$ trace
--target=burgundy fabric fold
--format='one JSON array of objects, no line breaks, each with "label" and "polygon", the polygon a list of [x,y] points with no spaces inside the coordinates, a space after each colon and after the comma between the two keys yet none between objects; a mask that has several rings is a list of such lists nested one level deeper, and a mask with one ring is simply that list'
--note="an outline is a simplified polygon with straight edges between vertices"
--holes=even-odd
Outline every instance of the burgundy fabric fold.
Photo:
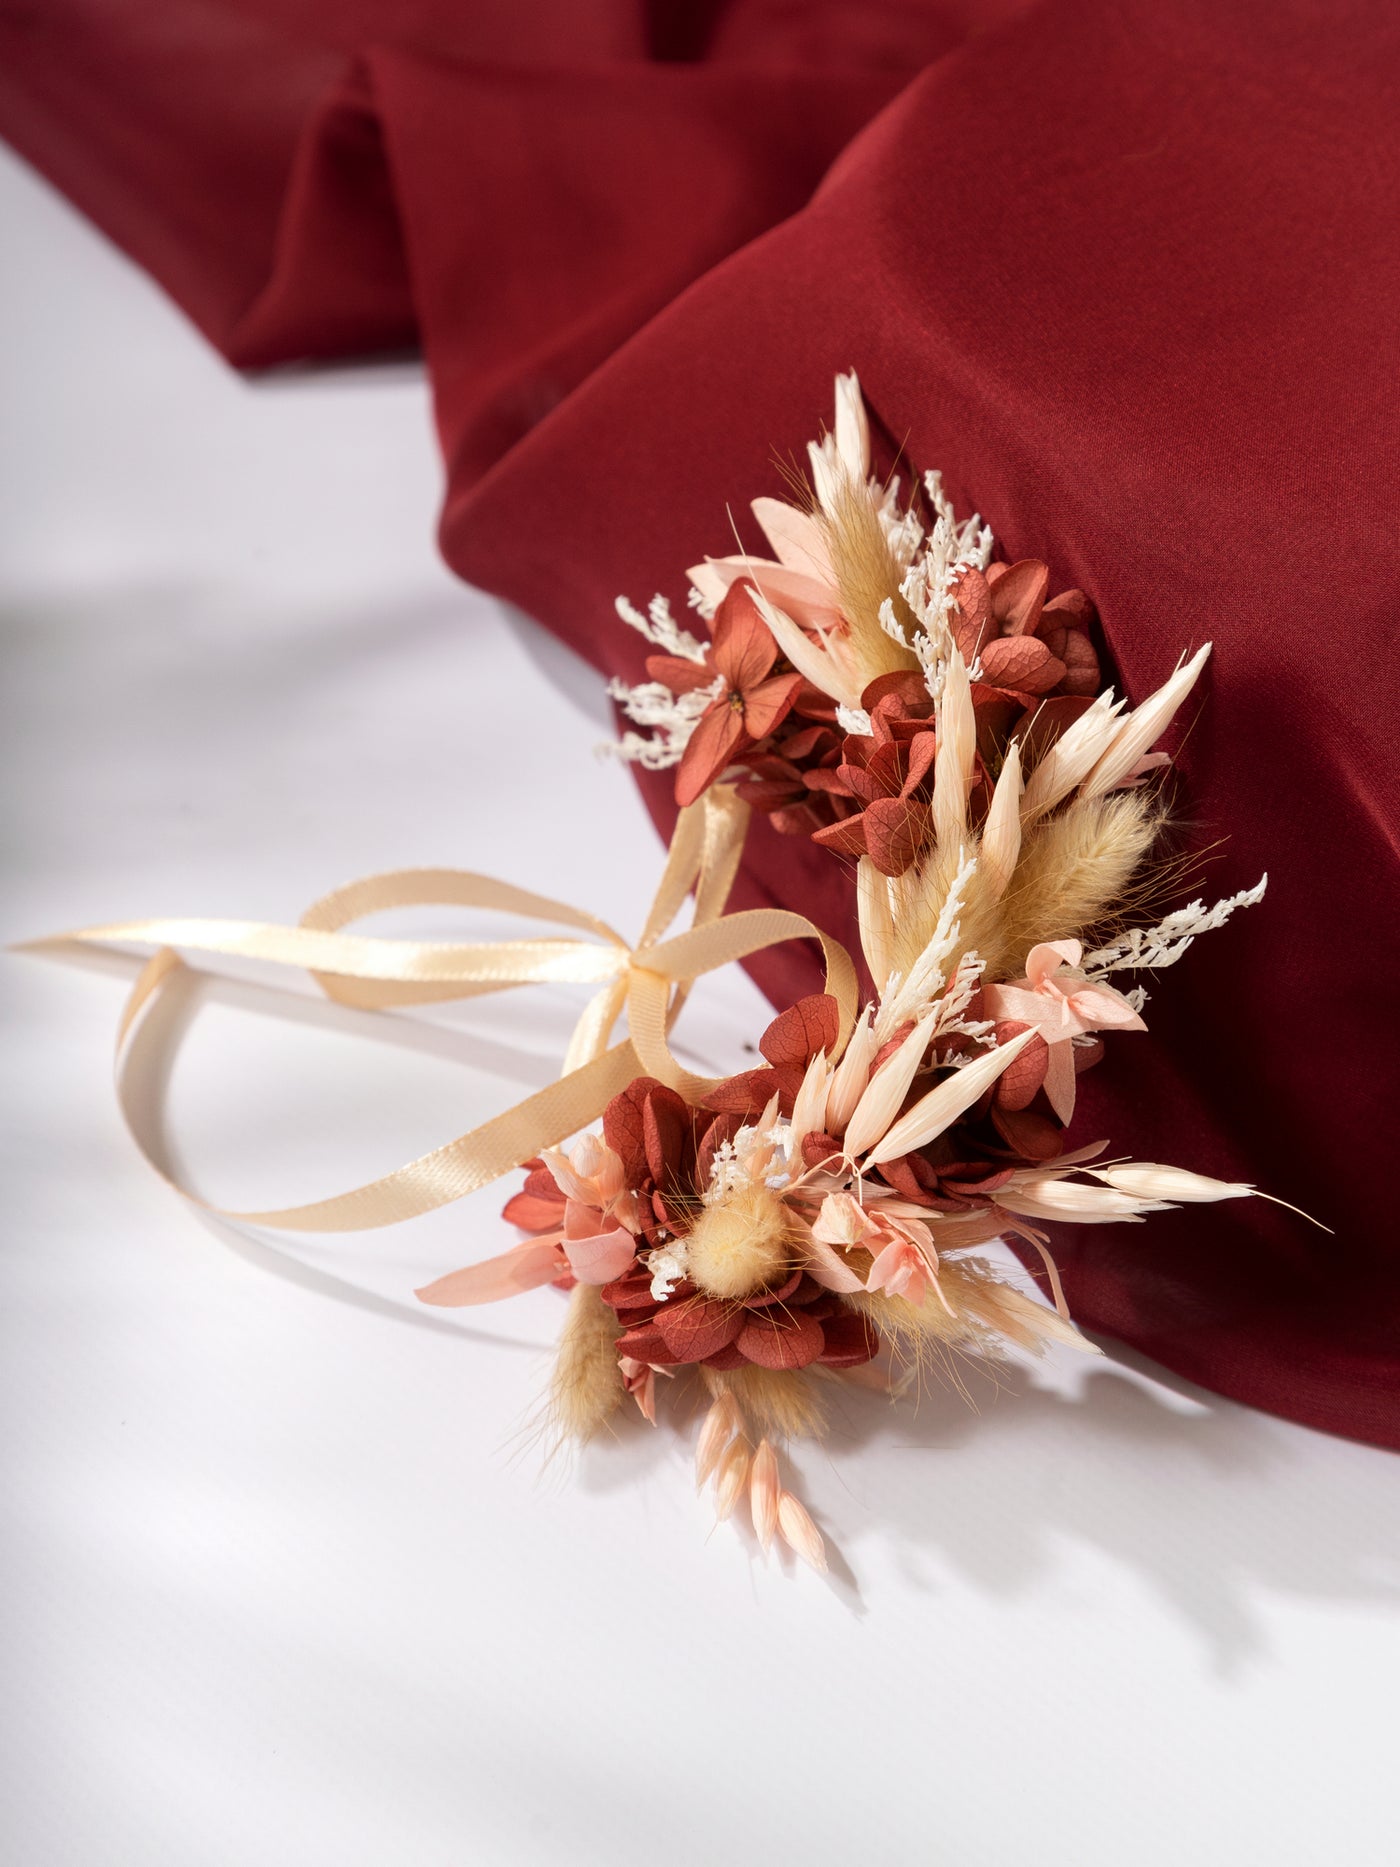
[{"label": "burgundy fabric fold", "polygon": [[[1399,1088],[1394,929],[1400,919],[1400,692],[1394,654],[1400,591],[1399,197],[1400,25],[1388,3],[1282,0],[1263,22],[1250,0],[1047,0],[1042,4],[592,5],[152,0],[115,9],[92,0],[0,5],[0,128],[156,277],[232,360],[250,366],[424,344],[449,471],[442,547],[460,574],[526,608],[607,672],[637,676],[644,646],[613,617],[615,594],[682,596],[683,566],[729,545],[725,506],[783,489],[774,458],[798,450],[828,410],[833,373],[855,366],[891,449],[942,471],[962,510],[980,509],[1010,556],[1035,555],[1094,596],[1122,685],[1138,697],[1166,676],[1183,645],[1215,640],[1213,672],[1181,758],[1183,799],[1199,843],[1229,837],[1207,880],[1223,894],[1271,872],[1267,902],[1202,943],[1153,991],[1147,1038],[1123,1037],[1082,1084],[1075,1135],[1261,1186],[1325,1219],[1334,1236],[1253,1201],[1158,1216],[1148,1227],[1061,1228],[1055,1244],[1075,1315],[1208,1386],[1315,1426],[1400,1446],[1400,1257],[1387,1202]],[[735,905],[779,900],[850,936],[850,880],[824,851],[758,827]],[[778,1003],[810,988],[801,961],[754,968]],[[665,778],[643,781],[662,828],[673,814]]]}]

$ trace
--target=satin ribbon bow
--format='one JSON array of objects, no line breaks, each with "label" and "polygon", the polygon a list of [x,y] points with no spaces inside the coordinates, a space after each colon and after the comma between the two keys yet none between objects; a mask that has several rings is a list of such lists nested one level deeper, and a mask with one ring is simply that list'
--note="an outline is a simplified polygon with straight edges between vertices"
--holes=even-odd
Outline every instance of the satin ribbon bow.
[{"label": "satin ribbon bow", "polygon": [[[473,1192],[597,1120],[611,1098],[639,1075],[654,1076],[696,1102],[720,1080],[690,1073],[672,1054],[667,1035],[692,983],[703,974],[792,938],[815,938],[823,949],[828,989],[839,1006],[838,1054],[855,1022],[856,974],[848,953],[804,916],[776,908],[724,914],[741,855],[750,812],[729,786],[716,786],[680,814],[660,883],[641,936],[633,948],[593,914],[490,878],[454,869],[389,871],[337,889],[312,905],[296,927],[230,920],[152,919],[83,929],[30,944],[30,951],[72,941],[92,945],[153,944],[158,948],[134,983],[119,1025],[116,1049],[117,1094],[124,1119],[144,1157],[169,1185],[202,1209],[241,1222],[309,1233],[371,1229],[427,1213]],[[145,1145],[128,1103],[122,1063],[140,1017],[183,965],[175,948],[256,959],[309,970],[332,1000],[369,1010],[479,995],[529,983],[572,981],[599,984],[572,1034],[559,1080],[485,1123],[378,1179],[327,1199],[284,1209],[245,1211],[214,1206],[170,1175]],[[360,917],[394,907],[453,905],[493,909],[578,929],[592,938],[559,937],[467,944],[377,938],[340,931]],[[693,889],[693,925],[668,939],[661,938]],[[620,1043],[609,1042],[625,1008],[629,1035]]]}]

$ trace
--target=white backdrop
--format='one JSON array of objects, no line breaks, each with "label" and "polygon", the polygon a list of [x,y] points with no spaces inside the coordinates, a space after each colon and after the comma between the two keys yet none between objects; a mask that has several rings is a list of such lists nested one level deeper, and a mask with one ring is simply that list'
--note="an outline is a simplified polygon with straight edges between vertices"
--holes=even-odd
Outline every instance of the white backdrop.
[{"label": "white backdrop", "polygon": [[[107,1066],[130,965],[0,959],[5,1012],[3,1233],[5,1857],[32,1867],[334,1867],[886,1862],[1378,1867],[1395,1859],[1393,1667],[1400,1658],[1400,1468],[1390,1456],[1302,1431],[1123,1365],[1065,1359],[963,1401],[933,1394],[913,1416],[854,1399],[826,1447],[798,1449],[799,1486],[841,1555],[830,1581],[768,1564],[692,1495],[689,1431],[625,1420],[616,1438],[544,1473],[529,1431],[562,1305],[550,1290],[463,1319],[414,1307],[412,1286],[508,1242],[497,1190],[392,1232],[280,1245],[201,1220],[148,1173],[119,1126]],[[4,939],[155,912],[290,918],[328,886],[378,868],[430,862],[485,869],[638,927],[662,858],[625,772],[591,756],[609,721],[595,678],[532,626],[450,579],[431,545],[439,479],[425,388],[416,368],[244,384],[223,368],[149,285],[18,164],[0,161],[5,833]],[[550,1076],[576,1002],[561,988],[392,1023],[328,1006],[298,982],[253,977],[185,995],[189,1036],[170,1085],[170,1149],[214,1200],[261,1207],[338,1191],[443,1141]],[[685,1026],[706,1063],[735,1069],[769,1014],[738,973],[706,987]]]}]

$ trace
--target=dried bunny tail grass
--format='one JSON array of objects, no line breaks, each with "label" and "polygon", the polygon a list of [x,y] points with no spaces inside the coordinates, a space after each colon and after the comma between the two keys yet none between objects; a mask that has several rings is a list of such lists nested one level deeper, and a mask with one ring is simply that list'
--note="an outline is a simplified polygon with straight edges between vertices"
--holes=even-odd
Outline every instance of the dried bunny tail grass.
[{"label": "dried bunny tail grass", "polygon": [[1164,816],[1157,793],[1134,790],[1076,802],[1061,814],[1041,823],[1027,835],[1010,884],[998,905],[998,938],[983,930],[978,950],[987,960],[986,978],[994,980],[1021,976],[1029,949],[1038,943],[1076,937],[1122,914],[1135,891],[1138,874],[1162,827]]},{"label": "dried bunny tail grass", "polygon": [[[891,970],[907,977],[933,937],[949,895],[964,866],[964,857],[980,853],[975,837],[969,836],[967,846],[942,845],[929,848],[916,865],[892,882],[895,900],[891,938]],[[945,977],[951,979],[963,955],[974,951],[985,959],[1005,946],[1001,893],[996,876],[984,876],[980,863],[964,881],[962,906],[957,914],[958,939],[941,965]],[[989,965],[985,975],[989,979],[997,977]]]},{"label": "dried bunny tail grass", "polygon": [[847,478],[831,492],[829,505],[819,505],[813,514],[821,528],[831,558],[862,688],[881,674],[919,670],[919,660],[910,647],[901,646],[884,628],[879,612],[887,602],[909,641],[919,626],[900,589],[904,574],[883,528],[867,486]]},{"label": "dried bunny tail grass", "polygon": [[617,1354],[618,1320],[595,1286],[578,1284],[572,1292],[551,1380],[547,1424],[560,1441],[586,1442],[608,1418],[625,1395]]},{"label": "dried bunny tail grass", "polygon": [[764,1433],[786,1439],[822,1436],[827,1424],[825,1399],[804,1372],[771,1370],[754,1365],[727,1371],[702,1367],[703,1382],[713,1397],[730,1396],[746,1419]]}]

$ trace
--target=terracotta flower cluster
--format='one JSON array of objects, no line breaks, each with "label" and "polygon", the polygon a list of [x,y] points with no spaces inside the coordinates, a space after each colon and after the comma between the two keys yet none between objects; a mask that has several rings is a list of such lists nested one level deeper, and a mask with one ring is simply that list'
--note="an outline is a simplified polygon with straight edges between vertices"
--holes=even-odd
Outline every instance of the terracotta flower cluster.
[{"label": "terracotta flower cluster", "polygon": [[[655,730],[622,748],[649,765],[674,765],[682,804],[723,783],[785,831],[806,833],[853,869],[864,960],[878,991],[858,1012],[817,994],[780,1013],[760,1039],[762,1064],[711,1086],[695,1103],[660,1081],[641,1077],[609,1104],[599,1132],[540,1155],[505,1212],[528,1236],[501,1256],[453,1273],[418,1294],[433,1304],[477,1303],[550,1282],[572,1289],[551,1395],[559,1429],[585,1439],[627,1395],[655,1423],[661,1381],[708,1404],[696,1461],[722,1516],[745,1500],[761,1545],[780,1539],[818,1568],[824,1543],[806,1508],[783,1486],[775,1443],[819,1430],[834,1386],[856,1380],[892,1388],[958,1354],[1038,1353],[1050,1341],[1091,1349],[1069,1320],[1045,1224],[1138,1219],[1171,1203],[1242,1197],[1253,1190],[1154,1163],[1101,1163],[1106,1143],[1066,1149],[1078,1075],[1100,1057],[1104,1034],[1144,1032],[1144,992],[1110,983],[1116,973],[1169,964],[1264,886],[1208,908],[1193,902],[1155,927],[1125,929],[1128,906],[1152,875],[1163,807],[1147,776],[1166,760],[1157,745],[1205,665],[1205,647],[1134,710],[1100,687],[1089,600],[1074,591],[1052,598],[1042,563],[993,564],[991,534],[975,519],[959,525],[933,474],[916,509],[871,475],[869,430],[854,375],[838,379],[835,430],[810,449],[811,498],[803,508],[763,499],[753,505],[775,557],[712,559],[690,572],[694,606],[710,627],[705,642],[680,627],[659,597],[645,615],[619,604],[655,647],[644,687],[617,691],[634,720]],[[988,1246],[1012,1238],[1043,1264],[1054,1304],[1007,1275]]]}]

